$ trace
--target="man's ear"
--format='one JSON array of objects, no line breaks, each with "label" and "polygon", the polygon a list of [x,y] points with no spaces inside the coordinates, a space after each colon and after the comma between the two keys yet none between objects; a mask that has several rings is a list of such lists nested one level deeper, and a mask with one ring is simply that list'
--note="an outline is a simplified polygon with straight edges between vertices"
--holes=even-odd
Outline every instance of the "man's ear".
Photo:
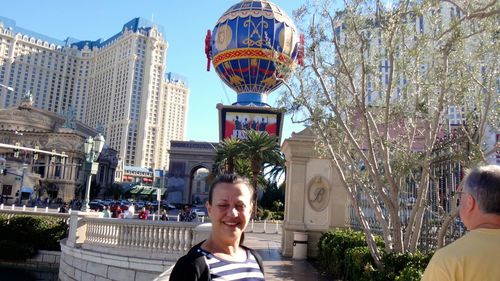
[{"label": "man's ear", "polygon": [[465,206],[467,211],[469,212],[473,210],[473,209],[477,207],[477,204],[475,199],[471,194],[467,194],[465,201],[466,201],[466,206]]}]

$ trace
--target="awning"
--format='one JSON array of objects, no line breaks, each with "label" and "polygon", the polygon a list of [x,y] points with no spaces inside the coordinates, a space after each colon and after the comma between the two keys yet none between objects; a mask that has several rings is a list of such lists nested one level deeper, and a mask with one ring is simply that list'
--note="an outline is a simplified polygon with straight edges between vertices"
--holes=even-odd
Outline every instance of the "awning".
[{"label": "awning", "polygon": [[154,191],[156,190],[152,188],[148,189],[143,189],[140,193],[140,194],[145,195],[149,195]]},{"label": "awning", "polygon": [[[166,189],[161,189],[161,193],[162,197],[166,192]],[[156,195],[157,194],[157,190],[156,187],[152,193],[152,195]]]},{"label": "awning", "polygon": [[131,194],[138,194],[144,189],[141,187],[135,187],[133,188],[129,191]]},{"label": "awning", "polygon": [[32,193],[33,191],[33,187],[22,187],[20,191],[22,193]]}]

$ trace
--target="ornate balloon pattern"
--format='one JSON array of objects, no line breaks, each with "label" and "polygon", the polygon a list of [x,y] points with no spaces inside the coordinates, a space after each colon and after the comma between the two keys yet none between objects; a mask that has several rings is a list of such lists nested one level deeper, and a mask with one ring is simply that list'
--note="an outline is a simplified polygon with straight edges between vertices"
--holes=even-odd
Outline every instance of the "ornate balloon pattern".
[{"label": "ornate balloon pattern", "polygon": [[[282,64],[288,68],[294,68],[302,54],[299,42],[299,37],[296,27],[284,11],[274,4],[266,0],[244,0],[229,8],[218,20],[212,32],[207,32],[205,51],[208,59],[212,61],[215,70],[221,79],[238,94],[237,104],[248,105],[266,106],[267,94],[277,88],[283,83],[279,80],[288,78],[283,72],[279,72],[278,64]],[[207,71],[211,67],[208,62]]]}]

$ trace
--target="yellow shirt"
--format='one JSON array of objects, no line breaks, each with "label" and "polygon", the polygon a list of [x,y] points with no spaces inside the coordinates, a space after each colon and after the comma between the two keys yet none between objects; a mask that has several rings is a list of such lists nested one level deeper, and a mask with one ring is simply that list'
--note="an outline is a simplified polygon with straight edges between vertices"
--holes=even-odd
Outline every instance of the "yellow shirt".
[{"label": "yellow shirt", "polygon": [[500,281],[500,229],[489,229],[479,228],[471,231],[463,237],[436,252],[426,269],[423,276],[422,281]]}]

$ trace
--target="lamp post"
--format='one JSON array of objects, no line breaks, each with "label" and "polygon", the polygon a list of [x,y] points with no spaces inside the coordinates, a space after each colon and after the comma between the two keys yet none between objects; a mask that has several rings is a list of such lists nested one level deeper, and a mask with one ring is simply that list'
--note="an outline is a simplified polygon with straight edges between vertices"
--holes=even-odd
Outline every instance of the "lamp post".
[{"label": "lamp post", "polygon": [[13,91],[15,90],[11,87],[1,84],[0,83],[0,87],[5,88],[9,91]]},{"label": "lamp post", "polygon": [[82,206],[82,211],[85,212],[89,211],[89,203],[90,195],[91,181],[92,175],[95,175],[97,173],[98,165],[95,161],[96,161],[103,148],[105,141],[104,137],[100,134],[99,134],[93,138],[89,136],[85,141],[84,145],[85,161],[85,171],[88,175],[87,181],[86,185],[85,196]]},{"label": "lamp post", "polygon": [[0,157],[0,180],[1,178],[0,185],[1,189],[0,198],[0,204],[3,204],[4,197],[3,196],[3,178],[5,174],[4,175],[4,171],[6,168],[6,159],[5,159],[2,157]]}]

